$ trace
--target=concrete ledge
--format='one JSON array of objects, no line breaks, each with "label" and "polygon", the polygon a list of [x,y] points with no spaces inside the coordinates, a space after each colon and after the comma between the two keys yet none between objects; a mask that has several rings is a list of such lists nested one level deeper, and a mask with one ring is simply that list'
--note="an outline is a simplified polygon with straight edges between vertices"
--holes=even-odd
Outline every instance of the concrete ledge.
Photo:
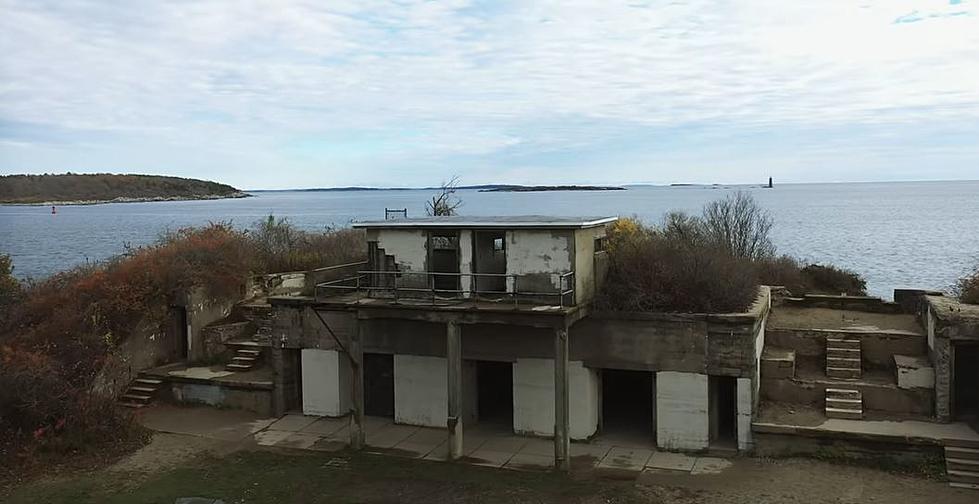
[{"label": "concrete ledge", "polygon": [[779,348],[769,346],[764,349],[761,359],[761,376],[764,378],[793,378],[795,375],[795,351]]},{"label": "concrete ledge", "polygon": [[826,353],[826,338],[855,339],[861,341],[862,355],[864,362],[880,367],[893,368],[893,354],[912,355],[927,355],[927,339],[925,334],[904,331],[872,330],[806,329],[768,327],[766,331],[766,346],[770,345],[779,348],[793,349],[798,356],[821,357]]}]

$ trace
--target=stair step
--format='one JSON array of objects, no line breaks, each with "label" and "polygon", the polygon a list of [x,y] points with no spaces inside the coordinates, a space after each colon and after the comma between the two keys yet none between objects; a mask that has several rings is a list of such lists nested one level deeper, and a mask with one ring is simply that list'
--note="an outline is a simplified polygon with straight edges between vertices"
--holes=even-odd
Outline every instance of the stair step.
[{"label": "stair step", "polygon": [[862,394],[859,390],[849,389],[828,388],[824,390],[827,398],[852,399],[862,399]]},{"label": "stair step", "polygon": [[138,409],[147,406],[145,403],[140,403],[124,401],[119,401],[118,403],[120,406],[129,408]]},{"label": "stair step", "polygon": [[826,361],[827,367],[836,368],[855,369],[859,369],[861,366],[861,360],[858,358],[839,358],[827,357]]},{"label": "stair step", "polygon": [[859,359],[861,357],[861,353],[860,349],[846,348],[833,348],[827,347],[826,352],[827,358],[855,358]]},{"label": "stair step", "polygon": [[131,385],[126,392],[140,392],[148,394],[152,394],[156,392],[158,388],[152,387],[148,387]]},{"label": "stair step", "polygon": [[260,350],[250,349],[238,349],[236,353],[246,355],[252,356],[256,356],[260,355],[261,351]]},{"label": "stair step", "polygon": [[236,356],[232,358],[232,361],[236,361],[240,363],[253,363],[256,359],[255,357],[237,356]]},{"label": "stair step", "polygon": [[963,459],[950,458],[946,457],[946,466],[947,470],[975,472],[979,472],[979,460]]},{"label": "stair step", "polygon": [[854,379],[860,378],[861,374],[861,369],[842,368],[828,367],[826,369],[826,375],[831,378],[835,378]]},{"label": "stair step", "polygon": [[975,490],[979,491],[979,484],[960,483],[956,482],[950,482],[949,485],[950,487],[964,489]]},{"label": "stair step", "polygon": [[855,349],[859,350],[861,341],[858,339],[852,339],[826,338],[826,348],[843,349]]},{"label": "stair step", "polygon": [[979,472],[971,471],[962,471],[948,470],[947,472],[948,478],[950,482],[960,483],[979,484]]},{"label": "stair step", "polygon": [[846,409],[827,407],[825,409],[825,415],[829,418],[860,420],[862,419],[862,410]]},{"label": "stair step", "polygon": [[943,442],[944,445],[950,447],[968,448],[979,449],[979,439],[944,439]]},{"label": "stair step", "polygon": [[128,394],[128,393],[121,396],[120,399],[130,400],[132,401],[145,403],[151,400],[153,398],[149,395],[135,394]]},{"label": "stair step", "polygon": [[237,364],[231,363],[233,364],[230,364],[226,365],[226,369],[233,370],[249,370],[253,367],[251,365]]},{"label": "stair step", "polygon": [[979,461],[979,449],[961,447],[945,446],[945,455],[946,459],[950,458],[954,459],[963,460],[961,459],[975,460]]},{"label": "stair step", "polygon": [[137,383],[145,384],[150,385],[160,385],[164,382],[163,381],[159,379],[149,378],[138,378],[134,381]]},{"label": "stair step", "polygon": [[844,409],[861,410],[862,408],[862,399],[844,399],[827,397],[825,400],[825,407]]}]

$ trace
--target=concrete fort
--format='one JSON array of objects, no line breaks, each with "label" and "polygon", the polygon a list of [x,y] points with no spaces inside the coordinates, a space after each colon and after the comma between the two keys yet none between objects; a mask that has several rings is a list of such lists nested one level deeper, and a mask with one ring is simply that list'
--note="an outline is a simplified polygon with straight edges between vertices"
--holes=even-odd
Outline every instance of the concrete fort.
[{"label": "concrete fort", "polygon": [[770,290],[762,288],[757,301],[745,314],[702,314],[595,313],[590,306],[603,281],[605,227],[615,219],[518,217],[510,218],[403,219],[356,224],[367,229],[369,260],[355,277],[319,283],[315,296],[292,295],[268,298],[273,310],[271,360],[276,373],[274,401],[277,412],[299,409],[311,415],[351,415],[351,445],[361,443],[364,415],[388,416],[396,423],[446,428],[451,457],[462,456],[466,425],[554,439],[556,468],[568,468],[570,440],[585,442],[600,436],[630,436],[666,450],[751,450],[751,426],[759,398],[761,354],[770,302]]}]

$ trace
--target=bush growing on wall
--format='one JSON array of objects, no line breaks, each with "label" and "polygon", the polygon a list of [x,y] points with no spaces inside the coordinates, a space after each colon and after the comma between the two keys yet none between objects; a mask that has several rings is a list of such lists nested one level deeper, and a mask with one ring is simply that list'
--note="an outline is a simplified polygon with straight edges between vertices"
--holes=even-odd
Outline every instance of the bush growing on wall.
[{"label": "bush growing on wall", "polygon": [[960,300],[965,303],[975,304],[979,304],[979,266],[973,272],[965,276],[958,281],[955,288],[955,293]]},{"label": "bush growing on wall", "polygon": [[284,218],[278,218],[270,215],[265,219],[257,221],[247,233],[248,243],[256,255],[257,269],[256,273],[272,273],[309,270],[321,267],[360,261],[366,257],[365,239],[363,231],[351,229],[342,229],[328,228],[321,233],[306,232],[297,228]]}]

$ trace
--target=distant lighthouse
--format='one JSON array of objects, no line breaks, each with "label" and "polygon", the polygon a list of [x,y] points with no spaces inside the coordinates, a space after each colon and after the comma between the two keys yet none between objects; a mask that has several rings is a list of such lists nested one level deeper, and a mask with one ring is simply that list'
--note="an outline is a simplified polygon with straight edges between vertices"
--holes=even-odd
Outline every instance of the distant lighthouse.
[{"label": "distant lighthouse", "polygon": [[768,186],[766,187],[770,188],[773,188],[773,178],[771,177],[769,177]]}]

